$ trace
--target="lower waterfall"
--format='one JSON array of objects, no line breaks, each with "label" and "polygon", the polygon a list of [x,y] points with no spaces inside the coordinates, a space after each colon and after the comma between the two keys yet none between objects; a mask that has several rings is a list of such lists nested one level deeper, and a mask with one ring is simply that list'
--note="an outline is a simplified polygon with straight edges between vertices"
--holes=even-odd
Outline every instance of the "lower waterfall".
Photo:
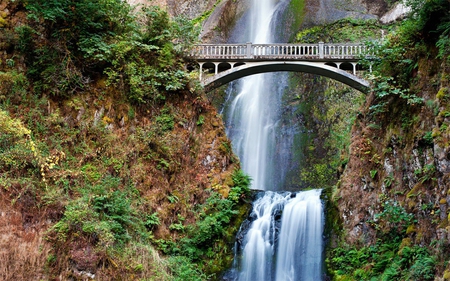
[{"label": "lower waterfall", "polygon": [[303,280],[322,280],[322,261],[323,227],[324,223],[322,203],[320,199],[321,189],[297,193],[295,198],[291,199],[285,206],[283,211],[277,256],[276,269],[276,276],[275,280],[280,281]]},{"label": "lower waterfall", "polygon": [[236,256],[233,269],[226,275],[225,280],[246,281],[313,281],[322,280],[322,262],[324,213],[321,198],[321,190],[311,190],[297,193],[283,192],[278,193],[269,191],[259,194],[253,205],[253,209],[248,223],[243,225],[236,244]]}]

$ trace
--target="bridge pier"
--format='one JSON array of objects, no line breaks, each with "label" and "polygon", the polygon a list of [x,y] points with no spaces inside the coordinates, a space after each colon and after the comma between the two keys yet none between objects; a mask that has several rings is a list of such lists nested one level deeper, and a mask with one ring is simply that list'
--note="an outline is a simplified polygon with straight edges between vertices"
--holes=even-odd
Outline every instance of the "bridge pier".
[{"label": "bridge pier", "polygon": [[203,67],[204,63],[203,62],[199,62],[199,80],[202,81]]},{"label": "bridge pier", "polygon": [[353,65],[353,75],[356,75],[356,69],[357,63],[353,62],[350,63]]},{"label": "bridge pier", "polygon": [[218,74],[218,70],[219,66],[220,63],[216,62],[214,62],[215,68],[214,72],[216,76]]}]

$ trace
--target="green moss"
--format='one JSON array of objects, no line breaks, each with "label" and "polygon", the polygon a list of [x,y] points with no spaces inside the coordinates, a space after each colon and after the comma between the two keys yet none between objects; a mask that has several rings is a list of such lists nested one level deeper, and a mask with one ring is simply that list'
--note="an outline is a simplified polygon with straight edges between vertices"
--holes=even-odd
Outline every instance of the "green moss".
[{"label": "green moss", "polygon": [[7,27],[8,25],[8,23],[4,18],[0,17],[0,28]]},{"label": "green moss", "polygon": [[404,255],[403,254],[403,249],[406,247],[410,247],[412,245],[412,241],[411,238],[404,238],[401,243],[399,247],[399,250],[397,254],[400,256]]},{"label": "green moss", "polygon": [[422,183],[419,182],[419,183],[415,185],[407,195],[407,198],[412,198],[418,196],[420,192],[421,186],[422,188]]},{"label": "green moss", "polygon": [[448,268],[446,271],[445,269],[443,276],[444,280],[450,280],[450,271]]},{"label": "green moss", "polygon": [[203,22],[204,21],[210,16],[217,6],[219,4],[223,1],[221,0],[217,0],[212,9],[209,10],[204,12],[203,14],[196,18],[192,20],[194,24],[198,24]]},{"label": "green moss", "polygon": [[406,231],[406,235],[413,233],[415,233],[417,231],[415,227],[416,226],[412,224],[410,225],[409,225]]},{"label": "green moss", "polygon": [[293,23],[293,28],[294,30],[298,30],[302,24],[304,20],[305,10],[305,0],[291,0],[289,7],[289,13],[292,13],[292,17],[294,18]]},{"label": "green moss", "polygon": [[296,41],[302,43],[315,43],[319,41],[328,42],[360,42],[372,38],[378,38],[380,31],[382,28],[376,20],[361,20],[346,18],[333,23],[320,26],[316,26],[309,29],[303,30],[296,35]]},{"label": "green moss", "polygon": [[441,101],[447,100],[450,96],[449,95],[449,89],[445,87],[444,87],[442,88],[438,91],[438,92],[436,96],[437,99]]}]

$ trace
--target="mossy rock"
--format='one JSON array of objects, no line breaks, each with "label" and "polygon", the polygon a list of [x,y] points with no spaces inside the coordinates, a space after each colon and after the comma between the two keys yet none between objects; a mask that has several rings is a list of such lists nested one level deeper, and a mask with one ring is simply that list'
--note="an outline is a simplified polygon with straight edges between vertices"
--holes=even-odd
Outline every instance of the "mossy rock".
[{"label": "mossy rock", "polygon": [[407,235],[413,233],[415,233],[417,231],[415,227],[415,225],[411,224],[413,225],[409,225],[406,231],[406,233]]},{"label": "mossy rock", "polygon": [[448,221],[450,221],[446,218],[445,218],[439,223],[438,228],[441,228],[446,229],[448,226]]},{"label": "mossy rock", "polygon": [[403,249],[406,247],[410,247],[412,245],[412,241],[411,238],[404,238],[401,243],[399,247],[398,255],[401,256],[403,255]]},{"label": "mossy rock", "polygon": [[336,273],[335,280],[338,281],[352,281],[355,279],[351,276],[345,275],[337,275]]},{"label": "mossy rock", "polygon": [[442,88],[438,91],[438,92],[436,96],[437,99],[442,101],[443,100],[450,98],[449,93],[449,89],[445,87],[444,87]]},{"label": "mossy rock", "polygon": [[450,280],[450,270],[448,269],[444,271],[443,278],[445,280]]},{"label": "mossy rock", "polygon": [[422,183],[420,182],[416,184],[407,195],[407,198],[412,199],[410,198],[416,197],[420,194],[420,190],[422,186]]},{"label": "mossy rock", "polygon": [[0,18],[0,28],[3,28],[8,26],[8,21],[1,17]]}]

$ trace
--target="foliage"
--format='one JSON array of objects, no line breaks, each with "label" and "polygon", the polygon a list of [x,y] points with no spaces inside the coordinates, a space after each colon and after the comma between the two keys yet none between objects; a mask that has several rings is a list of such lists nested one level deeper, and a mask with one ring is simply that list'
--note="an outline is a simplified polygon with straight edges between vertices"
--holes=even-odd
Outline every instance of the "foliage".
[{"label": "foliage", "polygon": [[419,36],[424,37],[428,40],[435,42],[448,34],[450,26],[450,3],[445,0],[432,0],[428,1],[412,0],[407,0],[406,3],[410,6],[412,10],[411,15],[411,20],[416,23],[416,27],[420,32]]},{"label": "foliage", "polygon": [[153,101],[163,101],[166,97],[161,93],[177,91],[184,88],[189,78],[184,70],[181,57],[183,53],[194,43],[198,32],[192,22],[182,18],[177,18],[171,22],[167,13],[155,6],[143,9],[143,16],[146,24],[143,30],[135,29],[127,34],[123,34],[113,46],[112,51],[114,58],[111,62],[111,66],[106,69],[108,77],[108,83],[117,85],[129,92],[128,96],[133,102],[144,103],[148,100]]},{"label": "foliage", "polygon": [[[382,204],[383,211],[379,214],[375,214],[374,219],[378,229],[382,230],[382,232],[387,233],[394,231],[395,235],[401,234],[405,232],[408,226],[415,222],[414,215],[408,212],[396,201],[389,200],[385,200]],[[381,224],[385,224],[385,228],[380,229]]]},{"label": "foliage", "polygon": [[346,276],[350,280],[384,280],[388,281],[399,280],[434,280],[435,266],[435,260],[424,247],[416,246],[411,247],[407,246],[402,246],[398,239],[393,240],[378,240],[376,244],[359,248],[354,248],[347,246],[335,248],[332,254],[333,258],[327,260],[328,264],[337,269],[334,273],[336,277],[341,276]]},{"label": "foliage", "polygon": [[309,29],[305,29],[299,32],[296,37],[296,42],[303,43],[316,43],[320,41],[328,43],[337,42],[335,43],[352,42],[358,42],[377,39],[379,38],[379,34],[381,27],[378,21],[374,20],[362,20],[350,18],[345,18],[332,23],[321,26],[315,26]]},{"label": "foliage", "polygon": [[[126,1],[116,0],[77,1],[71,0],[46,1],[38,0],[26,4],[29,18],[34,21],[30,26],[22,26],[17,29],[18,37],[17,47],[25,57],[28,68],[28,75],[34,82],[35,89],[39,92],[52,94],[56,96],[70,96],[86,87],[91,79],[99,74],[108,76],[108,83],[119,87],[131,101],[138,103],[150,101],[164,100],[166,91],[173,92],[184,88],[188,80],[182,64],[182,55],[196,40],[198,31],[191,21],[184,18],[169,19],[168,13],[156,6],[144,8],[137,14]],[[139,22],[145,21],[144,28]]]},{"label": "foliage", "polygon": [[218,251],[222,251],[223,243],[234,238],[233,233],[228,233],[227,229],[239,213],[238,204],[249,194],[250,178],[240,170],[236,170],[232,176],[233,184],[227,198],[214,191],[210,191],[210,195],[204,204],[197,206],[196,211],[197,222],[195,224],[184,226],[181,221],[176,224],[172,224],[172,230],[186,234],[178,241],[163,240],[157,241],[161,250],[168,254],[173,255],[191,262],[197,262],[202,261],[207,263],[200,266],[206,271],[215,271],[211,266],[209,261],[216,263],[222,263],[219,256],[213,253]]},{"label": "foliage", "polygon": [[432,179],[436,180],[436,168],[434,164],[427,164],[422,168],[415,170],[414,173],[419,179],[419,181],[423,183],[429,180],[433,180]]},{"label": "foliage", "polygon": [[[24,25],[7,31],[15,34],[5,54],[0,75],[0,183],[3,203],[15,211],[26,213],[16,224],[22,226],[31,222],[37,229],[25,239],[41,238],[48,228],[46,245],[52,246],[45,279],[73,279],[73,268],[81,269],[90,262],[89,270],[101,279],[108,275],[123,280],[148,278],[152,280],[205,280],[210,278],[202,272],[213,267],[216,273],[223,268],[232,254],[230,240],[237,230],[236,217],[244,215],[241,208],[248,191],[248,178],[241,173],[233,176],[235,183],[224,184],[225,195],[205,190],[209,185],[205,170],[197,171],[198,157],[203,151],[198,142],[206,135],[172,132],[182,114],[187,113],[183,122],[196,122],[189,111],[193,111],[190,96],[183,94],[180,99],[168,98],[181,92],[189,81],[182,59],[184,53],[198,37],[192,22],[184,18],[169,18],[167,12],[156,7],[133,11],[125,0],[75,0],[8,1],[13,15],[26,9],[29,19],[17,21]],[[152,244],[160,244],[154,236],[166,238],[164,242],[170,249],[180,248],[180,253],[171,250],[173,257],[157,257],[157,252],[151,252]],[[185,171],[171,171],[174,165],[187,167]],[[205,180],[198,186],[194,179],[197,175]],[[130,103],[153,103],[149,106],[135,106]],[[157,205],[170,202],[170,209]],[[224,168],[230,168],[227,159]],[[173,213],[176,221],[170,221]],[[222,156],[219,150],[215,156]],[[206,117],[209,112],[201,112]]]},{"label": "foliage", "polygon": [[161,114],[158,116],[157,116],[155,120],[157,125],[158,125],[159,129],[162,133],[173,130],[174,128],[174,118],[170,113],[169,109],[167,108],[165,108],[161,110]]},{"label": "foliage", "polygon": [[[23,123],[19,120],[11,117],[4,111],[0,109],[0,172],[13,175],[17,172],[23,171],[25,169],[33,167],[37,168],[39,165],[38,151],[35,143],[31,138],[31,131],[23,125]],[[33,172],[37,172],[36,168]]]},{"label": "foliage", "polygon": [[370,114],[373,116],[379,115],[388,111],[391,104],[394,100],[399,100],[407,105],[411,106],[420,105],[424,103],[424,99],[412,93],[411,93],[409,89],[405,89],[401,86],[397,84],[393,77],[388,77],[375,72],[367,76],[370,82],[371,81],[373,88],[374,93],[376,98],[370,107],[369,106]]},{"label": "foliage", "polygon": [[85,59],[97,59],[101,61],[107,59],[108,50],[107,42],[115,36],[122,33],[128,29],[131,19],[131,8],[126,2],[118,0],[99,0],[91,1],[55,0],[51,1],[39,0],[28,2],[26,6],[29,12],[28,17],[39,23],[43,24],[46,29],[51,29],[52,31],[49,35],[49,39],[66,43],[67,50],[63,50],[74,54],[81,53]]},{"label": "foliage", "polygon": [[195,23],[198,24],[202,22],[208,18],[217,6],[219,4],[223,1],[221,0],[216,0],[216,1],[213,6],[210,10],[206,11],[201,15],[192,21]]},{"label": "foliage", "polygon": [[200,209],[198,217],[199,219],[196,225],[187,227],[188,238],[183,239],[182,244],[181,252],[193,260],[198,260],[208,252],[215,239],[216,239],[223,235],[224,230],[234,216],[238,214],[237,210],[234,210],[234,203],[228,199],[222,199],[220,194],[213,192],[207,201]]},{"label": "foliage", "polygon": [[151,230],[155,227],[159,225],[160,225],[160,221],[157,213],[156,212],[146,216],[146,221],[145,219],[144,224],[147,228],[147,229]]},{"label": "foliage", "polygon": [[25,75],[14,70],[9,72],[0,72],[0,101],[7,98],[12,96],[21,97],[25,95],[27,91],[29,86],[29,82]]},{"label": "foliage", "polygon": [[241,170],[237,170],[232,174],[233,186],[228,195],[228,199],[235,203],[238,203],[241,198],[244,198],[249,195],[251,182],[251,178],[247,175]]},{"label": "foliage", "polygon": [[52,227],[50,233],[54,233],[56,239],[65,242],[69,237],[82,236],[94,238],[94,243],[105,247],[124,244],[130,240],[130,232],[138,233],[143,231],[143,227],[144,223],[132,209],[130,203],[129,193],[117,189],[121,179],[108,176],[102,179],[100,183],[91,187],[86,187],[81,190],[83,196],[72,201],[67,205],[62,219]]},{"label": "foliage", "polygon": [[77,1],[69,0],[59,0],[49,1],[38,0],[27,2],[28,17],[31,23],[31,27],[25,26],[19,27],[17,31],[19,35],[18,49],[24,54],[28,68],[28,75],[35,83],[35,89],[39,92],[49,92],[57,96],[68,96],[85,87],[86,77],[85,68],[92,70],[101,68],[103,63],[108,60],[111,52],[109,43],[117,35],[126,31],[132,19],[130,15],[131,8],[124,1],[116,0]]},{"label": "foliage", "polygon": [[412,9],[410,17],[406,20],[402,21],[397,31],[388,35],[387,40],[381,43],[375,43],[372,45],[378,58],[382,58],[375,63],[375,69],[379,69],[385,77],[391,77],[396,82],[397,86],[403,89],[408,89],[415,70],[417,70],[419,56],[429,57],[432,53],[433,48],[428,47],[434,45],[439,49],[436,55],[440,58],[444,58],[450,54],[449,50],[450,18],[450,3],[445,0],[434,0],[428,1],[412,0],[408,0],[407,3]]},{"label": "foliage", "polygon": [[208,278],[198,267],[198,266],[192,263],[187,257],[181,256],[171,256],[168,261],[173,276],[172,280],[177,281],[198,281],[207,280]]}]

